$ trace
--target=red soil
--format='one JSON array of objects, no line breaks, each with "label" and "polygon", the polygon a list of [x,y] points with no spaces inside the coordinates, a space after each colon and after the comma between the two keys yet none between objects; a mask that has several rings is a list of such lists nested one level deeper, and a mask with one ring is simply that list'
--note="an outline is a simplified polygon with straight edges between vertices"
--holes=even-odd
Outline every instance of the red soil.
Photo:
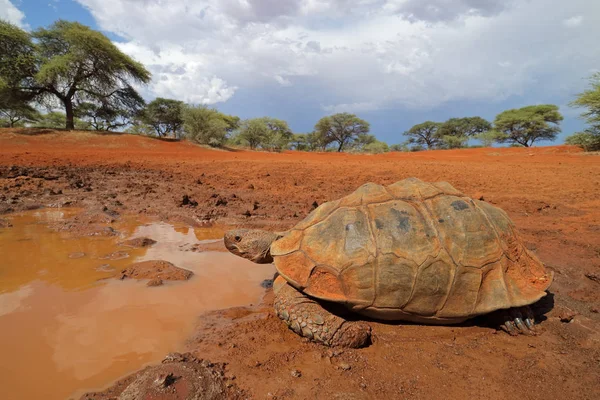
[{"label": "red soil", "polygon": [[199,358],[226,363],[227,375],[250,398],[393,398],[454,399],[470,398],[503,399],[513,396],[523,399],[600,399],[600,285],[593,277],[600,275],[600,156],[588,155],[568,146],[532,148],[489,148],[411,153],[391,153],[377,156],[291,152],[276,154],[258,152],[209,150],[187,143],[169,142],[128,135],[96,135],[88,133],[40,132],[30,136],[21,131],[1,130],[0,137],[0,214],[40,206],[78,206],[99,212],[127,214],[142,213],[196,225],[217,223],[287,229],[300,220],[317,204],[344,196],[369,181],[387,185],[412,175],[426,181],[446,181],[468,195],[480,198],[504,209],[514,221],[526,243],[555,274],[554,283],[539,310],[544,312],[537,337],[510,337],[478,322],[456,327],[372,323],[376,342],[366,349],[337,352],[301,340],[271,313],[271,292],[258,306],[211,313],[201,317],[197,333],[188,347]]}]

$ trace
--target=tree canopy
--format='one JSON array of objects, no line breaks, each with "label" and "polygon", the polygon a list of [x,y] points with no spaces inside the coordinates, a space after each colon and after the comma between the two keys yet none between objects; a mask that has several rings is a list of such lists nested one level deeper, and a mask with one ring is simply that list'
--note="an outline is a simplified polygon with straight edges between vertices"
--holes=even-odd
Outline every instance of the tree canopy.
[{"label": "tree canopy", "polygon": [[432,149],[438,147],[441,143],[441,138],[439,134],[439,131],[442,124],[437,122],[428,121],[415,125],[408,130],[404,135],[409,137],[409,144],[416,144],[422,146],[427,146],[428,149]]},{"label": "tree canopy", "polygon": [[600,73],[595,73],[590,79],[591,88],[579,94],[575,100],[570,103],[571,106],[576,107],[586,108],[587,110],[581,114],[589,125],[600,129]]},{"label": "tree canopy", "polygon": [[[0,21],[0,50],[7,50],[0,52],[0,98],[21,98],[25,101],[35,100],[52,104],[58,99],[66,111],[66,129],[74,129],[75,106],[79,103],[89,102],[101,105],[110,104],[112,108],[140,108],[144,102],[132,85],[134,83],[142,84],[150,82],[150,74],[144,66],[123,53],[103,34],[79,23],[59,20],[47,28],[39,28],[30,34],[9,23]],[[16,68],[9,67],[14,63]]]},{"label": "tree canopy", "polygon": [[556,105],[547,105],[536,105],[528,106],[518,109],[512,109],[504,111],[497,116],[494,122],[494,126],[495,130],[502,133],[502,141],[518,144],[529,148],[534,142],[541,140],[554,140],[560,131],[559,125],[563,118]]},{"label": "tree canopy", "polygon": [[163,137],[170,133],[175,137],[179,137],[183,123],[182,110],[183,112],[184,103],[178,100],[161,98],[159,97],[149,103],[145,110],[139,115],[142,122],[152,127],[159,137]]},{"label": "tree canopy", "polygon": [[228,134],[238,128],[240,123],[239,117],[232,116],[221,113],[215,109],[212,109],[205,105],[192,106],[187,104],[182,110],[183,128],[187,138],[195,142],[202,144],[207,144],[213,146],[222,146],[226,142]]},{"label": "tree canopy", "polygon": [[315,127],[315,132],[330,143],[334,142],[338,144],[338,152],[340,152],[360,135],[369,133],[370,129],[369,123],[357,117],[356,115],[347,113],[339,113],[334,115],[325,117],[319,120]]}]

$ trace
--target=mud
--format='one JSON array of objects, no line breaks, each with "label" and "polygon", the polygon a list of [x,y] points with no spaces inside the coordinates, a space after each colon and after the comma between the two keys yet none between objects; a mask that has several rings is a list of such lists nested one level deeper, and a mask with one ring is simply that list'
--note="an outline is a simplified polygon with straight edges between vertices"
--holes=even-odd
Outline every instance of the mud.
[{"label": "mud", "polygon": [[[250,398],[338,398],[505,399],[509,393],[524,399],[594,399],[600,397],[600,290],[591,277],[600,274],[600,156],[583,154],[576,148],[565,146],[534,148],[474,149],[376,155],[319,154],[285,152],[280,154],[240,151],[209,150],[186,143],[166,142],[128,135],[96,135],[81,132],[28,135],[6,129],[0,133],[0,214],[41,207],[81,207],[101,215],[107,210],[185,224],[190,227],[230,225],[284,230],[292,227],[317,205],[348,194],[367,181],[386,185],[411,176],[427,181],[446,181],[468,195],[480,198],[504,209],[516,224],[526,244],[556,275],[538,322],[538,337],[512,337],[479,320],[459,326],[425,326],[409,324],[385,324],[371,321],[375,341],[368,349],[335,351],[301,340],[273,315],[270,289],[260,305],[207,313],[198,319],[195,333],[184,350],[200,358],[226,364],[225,373],[236,376],[235,383]],[[90,222],[74,221],[70,231],[86,233]],[[183,246],[183,255],[203,254],[201,247]]]},{"label": "mud", "polygon": [[132,265],[121,271],[119,279],[153,280],[156,283],[152,286],[159,286],[158,281],[162,281],[166,280],[173,281],[184,281],[190,279],[193,274],[192,272],[178,267],[169,262],[160,260],[150,260],[132,264]]}]

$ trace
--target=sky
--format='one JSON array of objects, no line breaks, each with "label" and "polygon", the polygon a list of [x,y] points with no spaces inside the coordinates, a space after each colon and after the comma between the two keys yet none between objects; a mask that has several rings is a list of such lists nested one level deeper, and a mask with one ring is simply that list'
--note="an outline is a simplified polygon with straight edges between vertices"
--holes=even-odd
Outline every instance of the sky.
[{"label": "sky", "polygon": [[429,120],[440,122],[452,117],[481,116],[491,121],[503,110],[534,104],[557,104],[565,118],[557,143],[585,126],[579,115],[582,110],[569,107],[568,103],[588,86],[588,78],[600,68],[600,1],[593,0],[154,0],[0,0],[0,17],[28,30],[49,25],[59,18],[80,22],[103,32],[123,51],[144,64],[153,74],[152,83],[139,90],[147,100],[164,97],[213,106],[223,112],[246,118],[269,116],[286,120],[296,133],[310,132],[321,117],[339,112],[354,113],[371,123],[371,133],[390,144],[404,142],[402,134],[413,125]]}]

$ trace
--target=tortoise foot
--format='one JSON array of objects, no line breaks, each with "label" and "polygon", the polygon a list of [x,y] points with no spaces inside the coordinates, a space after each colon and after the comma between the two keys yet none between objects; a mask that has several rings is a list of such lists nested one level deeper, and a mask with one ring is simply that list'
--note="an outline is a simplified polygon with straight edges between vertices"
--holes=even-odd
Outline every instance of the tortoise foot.
[{"label": "tortoise foot", "polygon": [[535,317],[529,305],[524,307],[516,308],[512,308],[504,311],[503,316],[504,321],[500,326],[500,328],[512,336],[516,336],[520,334],[531,336],[537,335],[537,332],[535,328]]},{"label": "tortoise foot", "polygon": [[299,335],[328,346],[335,346],[355,348],[364,347],[370,343],[371,329],[369,325],[363,322],[355,321],[349,321],[328,311],[315,301],[292,287],[279,276],[274,283],[276,295],[274,305],[277,316],[285,322],[289,328]]}]

